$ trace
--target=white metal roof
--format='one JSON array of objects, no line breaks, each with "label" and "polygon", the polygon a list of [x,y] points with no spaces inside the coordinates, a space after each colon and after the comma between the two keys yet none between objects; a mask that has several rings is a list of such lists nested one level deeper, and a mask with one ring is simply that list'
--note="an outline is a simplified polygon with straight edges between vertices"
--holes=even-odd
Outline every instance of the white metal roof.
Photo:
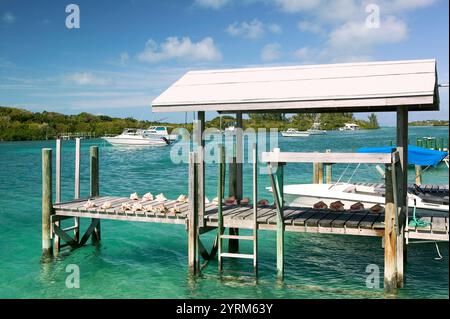
[{"label": "white metal roof", "polygon": [[436,60],[373,62],[277,67],[192,71],[187,73],[172,85],[152,102],[153,112],[218,111],[240,111],[244,112],[269,111],[297,112],[302,111],[328,112],[339,111],[385,111],[394,110],[398,106],[407,106],[411,110],[439,110],[436,64]]}]

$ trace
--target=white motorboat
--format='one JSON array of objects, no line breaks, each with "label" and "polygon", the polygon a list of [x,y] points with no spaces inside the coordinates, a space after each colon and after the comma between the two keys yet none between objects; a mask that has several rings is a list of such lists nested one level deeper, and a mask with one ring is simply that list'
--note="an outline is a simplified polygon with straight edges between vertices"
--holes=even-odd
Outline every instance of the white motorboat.
[{"label": "white motorboat", "polygon": [[[285,185],[283,190],[286,202],[291,206],[306,207],[313,207],[315,203],[322,201],[329,206],[332,202],[341,201],[344,205],[344,209],[350,209],[351,204],[352,205],[360,201],[367,209],[377,204],[384,206],[385,200],[385,189],[380,185],[373,186],[373,185],[361,183],[338,183],[334,184],[301,184]],[[442,187],[441,191],[428,192],[418,186],[413,186],[408,188],[408,205],[410,208],[415,206],[418,210],[437,211],[449,213],[449,209],[448,186]],[[273,191],[269,186],[268,190]]]},{"label": "white motorboat", "polygon": [[169,145],[173,141],[177,139],[177,136],[175,135],[168,134],[167,127],[161,126],[152,126],[146,130],[140,129],[128,128],[123,131],[120,135],[114,136],[107,136],[101,137],[106,141],[111,144],[116,145],[124,145],[147,146],[162,146]]},{"label": "white motorboat", "polygon": [[311,128],[306,131],[311,135],[326,135],[327,132],[325,130],[321,130],[320,127],[320,123],[318,122],[314,122]]},{"label": "white motorboat", "polygon": [[290,128],[286,131],[282,131],[281,133],[283,137],[307,137],[311,134],[307,131],[299,131],[295,129],[291,128]]}]

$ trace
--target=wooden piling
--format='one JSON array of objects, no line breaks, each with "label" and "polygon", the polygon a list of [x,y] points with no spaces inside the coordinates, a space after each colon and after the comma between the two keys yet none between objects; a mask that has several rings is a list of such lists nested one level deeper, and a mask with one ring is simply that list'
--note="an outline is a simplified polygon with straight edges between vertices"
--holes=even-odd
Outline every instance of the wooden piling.
[{"label": "wooden piling", "polygon": [[[277,278],[282,281],[284,277],[284,233],[285,229],[284,220],[284,198],[283,194],[284,182],[283,169],[284,163],[278,163],[269,163],[268,167],[269,171],[269,175],[274,196],[277,213],[277,228],[276,232],[277,242]],[[279,149],[274,149],[274,152],[279,152]]]},{"label": "wooden piling", "polygon": [[[332,182],[332,164],[326,164],[326,182],[327,184],[331,184]],[[330,153],[331,151],[332,150],[328,149],[327,148],[326,153]]]},{"label": "wooden piling", "polygon": [[42,254],[44,257],[48,257],[52,255],[51,224],[51,215],[53,214],[52,195],[52,150],[45,147],[42,151]]},{"label": "wooden piling", "polygon": [[[58,138],[56,141],[56,145],[55,172],[55,195],[56,203],[60,203],[61,201],[61,145],[61,139]],[[54,233],[53,234],[53,255],[57,255],[60,249],[60,238],[58,234]],[[60,222],[55,220],[54,224],[57,228],[58,227],[60,226]]]},{"label": "wooden piling", "polygon": [[198,201],[197,192],[198,188],[197,181],[197,176],[196,155],[194,152],[189,152],[189,203],[188,228],[188,265],[189,273],[193,275],[197,274],[198,266],[198,237],[197,230],[198,232],[197,215],[197,199]]},{"label": "wooden piling", "polygon": [[222,245],[222,236],[224,232],[223,223],[223,212],[222,210],[223,206],[224,187],[225,159],[225,155],[224,148],[222,144],[219,145],[218,164],[218,186],[217,190],[218,206],[218,225],[217,229],[218,233],[218,269],[220,273],[222,270],[222,250],[223,252]]},{"label": "wooden piling", "polygon": [[397,287],[401,289],[404,285],[404,269],[407,257],[407,248],[405,234],[408,210],[408,144],[408,110],[404,107],[399,107],[397,110],[397,153],[400,161],[395,161],[393,165],[397,174],[395,177],[396,183],[398,216],[397,215],[398,222],[396,226],[397,230]]},{"label": "wooden piling", "polygon": [[317,180],[318,184],[323,184],[323,177],[324,173],[323,175],[324,164],[322,163],[318,163],[317,168]]},{"label": "wooden piling", "polygon": [[258,201],[258,191],[257,193],[258,187],[257,183],[258,181],[258,158],[257,145],[255,142],[252,147],[253,169],[253,217],[254,221],[253,226],[253,251],[254,255],[253,264],[254,272],[257,273],[258,271],[258,232],[257,213],[258,209],[257,205]]},{"label": "wooden piling", "polygon": [[202,111],[197,113],[198,125],[198,130],[196,138],[197,148],[197,178],[198,180],[197,185],[198,189],[197,193],[198,199],[198,214],[197,218],[198,227],[204,227],[205,198],[205,177],[204,156],[204,152],[205,142],[203,138],[203,133],[205,129],[205,112]]},{"label": "wooden piling", "polygon": [[283,165],[279,164],[277,168],[277,173],[276,173],[278,188],[278,204],[280,208],[277,217],[277,274],[278,278],[283,279],[284,277],[284,232],[285,228],[284,223],[284,201],[283,190],[284,186]]},{"label": "wooden piling", "polygon": [[[99,151],[98,146],[91,146],[90,149],[90,196],[93,197],[99,196]],[[92,241],[94,244],[99,242],[101,239],[101,227],[99,219],[92,219],[91,223],[97,223],[92,234]]]},{"label": "wooden piling", "polygon": [[314,184],[318,184],[319,182],[319,163],[313,163],[313,170],[312,183]]},{"label": "wooden piling", "polygon": [[392,165],[386,165],[385,170],[385,186],[386,190],[385,205],[385,221],[384,244],[384,288],[386,292],[392,292],[396,290],[397,286],[397,242],[396,221],[397,208],[394,199],[394,190],[393,179],[394,177]]},{"label": "wooden piling", "polygon": [[[80,176],[81,154],[81,142],[80,138],[76,138],[75,141],[75,174],[74,179],[75,183],[74,188],[74,198],[79,200],[80,196]],[[79,240],[79,234],[80,218],[75,216],[74,221],[75,225],[74,230],[74,240],[78,242]]]},{"label": "wooden piling", "polygon": [[422,167],[419,165],[415,165],[415,184],[420,185],[422,184],[421,176],[422,174]]}]

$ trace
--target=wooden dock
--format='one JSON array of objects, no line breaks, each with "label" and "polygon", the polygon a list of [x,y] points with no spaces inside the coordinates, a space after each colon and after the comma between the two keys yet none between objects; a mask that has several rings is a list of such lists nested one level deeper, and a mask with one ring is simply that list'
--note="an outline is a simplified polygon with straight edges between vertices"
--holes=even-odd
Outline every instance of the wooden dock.
[{"label": "wooden dock", "polygon": [[[52,217],[53,221],[59,221],[67,217],[75,217],[142,222],[176,224],[186,225],[189,215],[189,203],[180,204],[173,200],[168,200],[161,202],[155,201],[137,201],[124,197],[103,196],[66,202],[53,205],[55,213]],[[383,237],[384,233],[384,221],[385,217],[383,213],[373,213],[367,210],[334,212],[329,210],[315,210],[310,208],[292,207],[284,207],[284,223],[286,232],[299,232]],[[405,236],[409,239],[414,239],[440,241],[449,241],[449,218],[440,216],[433,216],[421,217],[425,221],[429,221],[431,225],[424,227],[406,227]],[[253,229],[253,205],[246,206],[232,205],[223,207],[223,227],[228,228]],[[277,222],[275,206],[258,206],[257,211],[257,224],[259,230],[276,230]],[[140,203],[144,205],[163,205],[170,210],[176,203],[180,210],[180,213],[170,213],[138,211],[122,211],[121,206],[125,203]],[[210,203],[205,205],[204,228],[202,232],[218,228],[218,206]],[[100,206],[107,201],[111,203],[111,208],[101,210]],[[83,207],[89,200],[97,206],[89,209]]]}]

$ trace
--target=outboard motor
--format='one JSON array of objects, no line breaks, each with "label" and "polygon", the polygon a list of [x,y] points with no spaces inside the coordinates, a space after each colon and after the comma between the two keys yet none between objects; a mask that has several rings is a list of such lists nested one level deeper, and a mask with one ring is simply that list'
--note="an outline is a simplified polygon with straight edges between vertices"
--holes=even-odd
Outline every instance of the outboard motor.
[{"label": "outboard motor", "polygon": [[166,139],[168,138],[162,137],[160,138],[168,145],[170,145],[170,140]]}]

